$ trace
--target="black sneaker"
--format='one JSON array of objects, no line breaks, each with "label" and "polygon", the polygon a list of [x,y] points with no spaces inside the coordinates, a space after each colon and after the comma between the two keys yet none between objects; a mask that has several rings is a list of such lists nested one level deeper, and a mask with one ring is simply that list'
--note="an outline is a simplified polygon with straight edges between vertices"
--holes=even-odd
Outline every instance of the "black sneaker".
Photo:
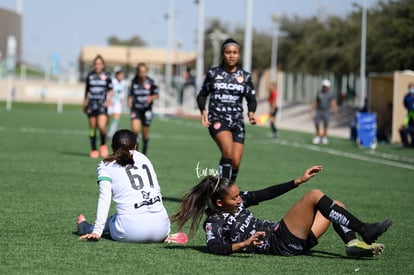
[{"label": "black sneaker", "polygon": [[392,223],[392,219],[387,219],[383,221],[378,223],[371,224],[367,223],[364,227],[361,233],[361,236],[363,239],[367,244],[371,244],[376,241],[379,236],[386,232],[389,227],[390,227]]}]

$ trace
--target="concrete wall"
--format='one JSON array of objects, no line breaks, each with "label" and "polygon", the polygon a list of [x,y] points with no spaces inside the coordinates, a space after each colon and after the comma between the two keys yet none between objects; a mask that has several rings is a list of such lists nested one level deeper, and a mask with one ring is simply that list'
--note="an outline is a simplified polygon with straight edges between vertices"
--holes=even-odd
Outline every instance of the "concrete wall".
[{"label": "concrete wall", "polygon": [[7,101],[8,96],[12,96],[14,101],[27,102],[41,102],[54,103],[60,101],[64,104],[81,104],[83,99],[85,86],[85,83],[63,83],[55,81],[35,80],[22,80],[14,78],[10,79],[0,79],[0,101]]}]

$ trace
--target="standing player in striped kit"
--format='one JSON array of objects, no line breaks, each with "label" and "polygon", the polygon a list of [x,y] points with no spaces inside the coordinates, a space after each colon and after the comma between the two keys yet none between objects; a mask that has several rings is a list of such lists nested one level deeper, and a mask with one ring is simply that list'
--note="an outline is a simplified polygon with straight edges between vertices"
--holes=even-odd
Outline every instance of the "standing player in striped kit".
[{"label": "standing player in striped kit", "polygon": [[138,63],[136,74],[132,80],[128,96],[128,106],[130,109],[131,127],[138,139],[142,127],[142,140],[143,142],[142,153],[146,155],[147,154],[149,139],[149,128],[153,117],[152,108],[153,103],[159,96],[159,90],[153,79],[147,76],[147,67],[145,63]]},{"label": "standing player in striped kit", "polygon": [[94,66],[94,70],[89,73],[86,79],[86,85],[84,98],[82,108],[87,115],[90,129],[89,135],[91,147],[90,158],[99,158],[99,153],[97,149],[96,138],[96,130],[99,129],[101,145],[100,146],[100,153],[102,157],[106,157],[108,154],[108,150],[106,144],[106,138],[107,130],[106,128],[108,120],[107,108],[111,104],[112,92],[112,81],[109,73],[105,71],[105,63],[103,57],[97,54],[93,62]]},{"label": "standing player in striped kit", "polygon": [[[211,136],[218,146],[221,152],[221,158],[219,164],[219,170],[220,176],[235,180],[237,176],[244,148],[245,130],[243,111],[243,98],[247,100],[248,116],[250,124],[256,124],[255,112],[257,104],[254,86],[250,74],[242,69],[239,63],[240,55],[240,46],[238,42],[230,38],[223,42],[221,49],[222,62],[220,66],[212,68],[208,71],[200,92],[197,97],[197,101],[201,114],[201,122],[204,127],[208,127]],[[209,95],[210,99],[208,111],[205,109],[206,101]]]},{"label": "standing player in striped kit", "polygon": [[[99,163],[97,170],[97,178],[99,189],[99,199],[95,224],[89,224],[82,213],[78,218],[78,231],[80,239],[99,240],[104,232],[109,233],[113,240],[125,242],[162,242],[187,243],[187,236],[183,232],[169,235],[170,221],[167,212],[163,205],[161,191],[153,165],[147,157],[136,150],[137,145],[135,134],[129,130],[124,129],[116,132],[112,140],[112,154]],[[116,213],[108,218],[111,201],[111,193],[116,206]]]}]

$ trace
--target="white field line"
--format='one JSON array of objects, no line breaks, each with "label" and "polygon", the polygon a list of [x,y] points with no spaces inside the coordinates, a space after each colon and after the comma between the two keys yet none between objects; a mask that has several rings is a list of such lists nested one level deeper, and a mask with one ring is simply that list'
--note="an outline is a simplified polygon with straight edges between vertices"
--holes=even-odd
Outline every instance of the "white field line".
[{"label": "white field line", "polygon": [[397,160],[393,160],[383,159],[375,157],[371,157],[354,153],[345,152],[325,147],[318,146],[314,145],[303,144],[281,140],[276,143],[287,146],[315,151],[347,158],[374,163],[382,164],[384,165],[407,169],[414,170],[414,165],[406,163],[400,162]]}]

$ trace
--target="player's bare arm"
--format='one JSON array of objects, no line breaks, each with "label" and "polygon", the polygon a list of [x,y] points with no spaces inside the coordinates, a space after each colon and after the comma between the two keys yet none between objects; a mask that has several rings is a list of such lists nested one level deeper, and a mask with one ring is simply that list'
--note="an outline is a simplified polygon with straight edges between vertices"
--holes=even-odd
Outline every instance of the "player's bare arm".
[{"label": "player's bare arm", "polygon": [[294,180],[294,184],[297,186],[307,181],[312,178],[324,168],[320,165],[316,165],[318,166],[313,166],[305,170],[302,176]]}]

